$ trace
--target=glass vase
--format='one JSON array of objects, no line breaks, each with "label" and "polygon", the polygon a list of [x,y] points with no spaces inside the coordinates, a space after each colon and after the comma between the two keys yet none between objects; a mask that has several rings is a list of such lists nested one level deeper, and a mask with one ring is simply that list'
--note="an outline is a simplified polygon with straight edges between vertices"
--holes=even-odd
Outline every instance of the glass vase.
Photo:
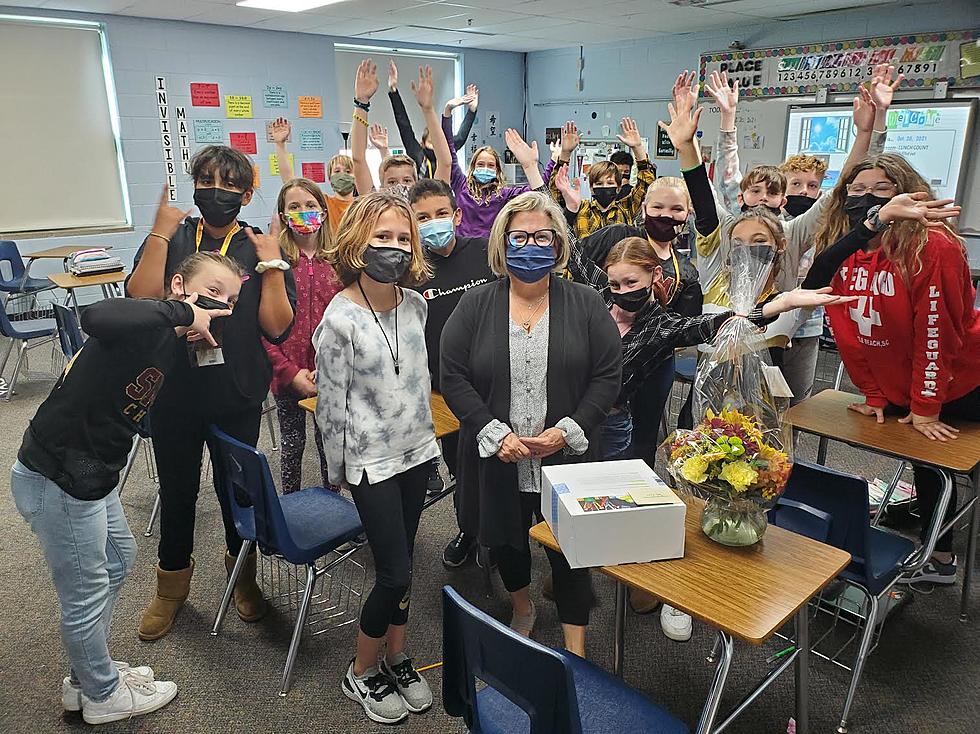
[{"label": "glass vase", "polygon": [[744,500],[740,501],[712,495],[707,501],[702,514],[701,524],[703,532],[713,541],[729,546],[750,546],[761,540],[765,533],[767,526],[765,511],[753,502]]}]

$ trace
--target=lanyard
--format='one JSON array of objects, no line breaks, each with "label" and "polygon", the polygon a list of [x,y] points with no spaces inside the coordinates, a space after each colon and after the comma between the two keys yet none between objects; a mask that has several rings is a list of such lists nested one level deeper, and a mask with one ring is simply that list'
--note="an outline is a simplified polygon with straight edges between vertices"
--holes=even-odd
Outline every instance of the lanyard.
[{"label": "lanyard", "polygon": [[[220,249],[220,253],[222,256],[226,255],[232,239],[233,237],[241,228],[236,221],[234,227],[228,232]],[[196,233],[196,251],[200,252],[200,248],[203,232],[203,218],[201,218],[198,223]]]},{"label": "lanyard", "polygon": [[680,272],[679,263],[676,252],[672,244],[671,246],[671,255],[674,271],[674,282],[672,290],[668,294],[668,304],[673,298],[679,289],[680,281]]}]

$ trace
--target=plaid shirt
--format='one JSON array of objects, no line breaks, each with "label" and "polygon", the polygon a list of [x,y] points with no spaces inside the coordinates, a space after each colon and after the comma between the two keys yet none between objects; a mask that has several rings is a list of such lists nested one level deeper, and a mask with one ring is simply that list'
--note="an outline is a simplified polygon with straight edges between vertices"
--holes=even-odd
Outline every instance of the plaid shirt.
[{"label": "plaid shirt", "polygon": [[[655,169],[649,160],[637,161],[637,183],[626,197],[614,200],[609,209],[602,211],[592,199],[583,201],[574,219],[574,228],[576,236],[581,239],[610,224],[633,224],[638,214],[642,209],[648,187],[656,178]],[[549,182],[549,188],[555,201],[562,201],[552,176]],[[559,162],[558,166],[568,164]]]}]

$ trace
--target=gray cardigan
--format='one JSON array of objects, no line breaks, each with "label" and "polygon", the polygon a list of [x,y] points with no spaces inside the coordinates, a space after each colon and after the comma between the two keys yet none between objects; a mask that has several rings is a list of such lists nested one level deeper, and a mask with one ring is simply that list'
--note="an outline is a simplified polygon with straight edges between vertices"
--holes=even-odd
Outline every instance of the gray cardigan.
[{"label": "gray cardigan", "polygon": [[[510,421],[511,378],[509,336],[509,279],[503,279],[471,289],[464,295],[444,328],[441,343],[441,385],[443,396],[461,424],[456,479],[460,505],[460,527],[464,532],[478,536],[484,545],[522,547],[526,542],[521,520],[516,465],[499,461],[496,457],[479,458],[476,436],[491,420]],[[602,456],[598,430],[614,402],[621,386],[621,338],[601,296],[591,288],[552,275],[550,288],[547,399],[546,427],[553,427],[562,417],[569,416],[582,428],[589,440],[589,450],[581,456],[568,456],[561,451],[543,460],[544,465],[598,460]]]}]

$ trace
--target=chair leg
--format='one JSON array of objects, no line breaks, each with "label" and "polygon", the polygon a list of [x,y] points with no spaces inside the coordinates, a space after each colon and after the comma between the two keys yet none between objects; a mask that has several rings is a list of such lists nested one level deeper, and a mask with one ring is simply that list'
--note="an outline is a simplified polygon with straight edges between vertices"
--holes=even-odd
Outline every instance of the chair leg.
[{"label": "chair leg", "polygon": [[28,342],[26,341],[21,341],[13,371],[5,396],[5,400],[9,402],[11,399],[15,390],[18,376],[25,352],[26,352]]},{"label": "chair leg", "polygon": [[302,601],[298,611],[295,625],[287,656],[286,663],[283,673],[279,697],[285,697],[291,688],[293,670],[302,636],[309,614],[311,601],[317,578],[316,568],[313,563],[307,566],[307,580]]},{"label": "chair leg", "polygon": [[275,428],[275,421],[272,414],[274,409],[269,408],[265,414],[266,419],[273,451],[279,451],[279,444]]},{"label": "chair leg", "polygon": [[866,620],[857,656],[854,663],[852,677],[843,710],[840,723],[837,729],[838,734],[847,734],[847,723],[850,709],[857,690],[873,637],[876,624],[879,600],[862,587],[855,586],[863,592],[868,600]]},{"label": "chair leg", "polygon": [[838,367],[834,387],[835,390],[840,390],[843,378],[844,370],[844,364],[842,360]]},{"label": "chair leg", "polygon": [[118,491],[121,496],[131,472],[140,446],[141,439],[138,435],[134,437],[133,444],[129,453],[125,467],[118,485]]},{"label": "chair leg", "polygon": [[227,612],[240,572],[251,549],[254,544],[253,540],[244,540],[240,551],[237,557],[236,562],[228,579],[227,585],[211,631],[211,636],[216,636],[219,632]]},{"label": "chair leg", "polygon": [[0,362],[0,373],[1,375],[4,371],[8,362],[13,347],[16,340],[10,336],[7,345],[2,362]]},{"label": "chair leg", "polygon": [[153,526],[160,511],[161,501],[159,491],[156,496],[155,500],[147,526],[143,534],[145,538],[153,536]]}]

